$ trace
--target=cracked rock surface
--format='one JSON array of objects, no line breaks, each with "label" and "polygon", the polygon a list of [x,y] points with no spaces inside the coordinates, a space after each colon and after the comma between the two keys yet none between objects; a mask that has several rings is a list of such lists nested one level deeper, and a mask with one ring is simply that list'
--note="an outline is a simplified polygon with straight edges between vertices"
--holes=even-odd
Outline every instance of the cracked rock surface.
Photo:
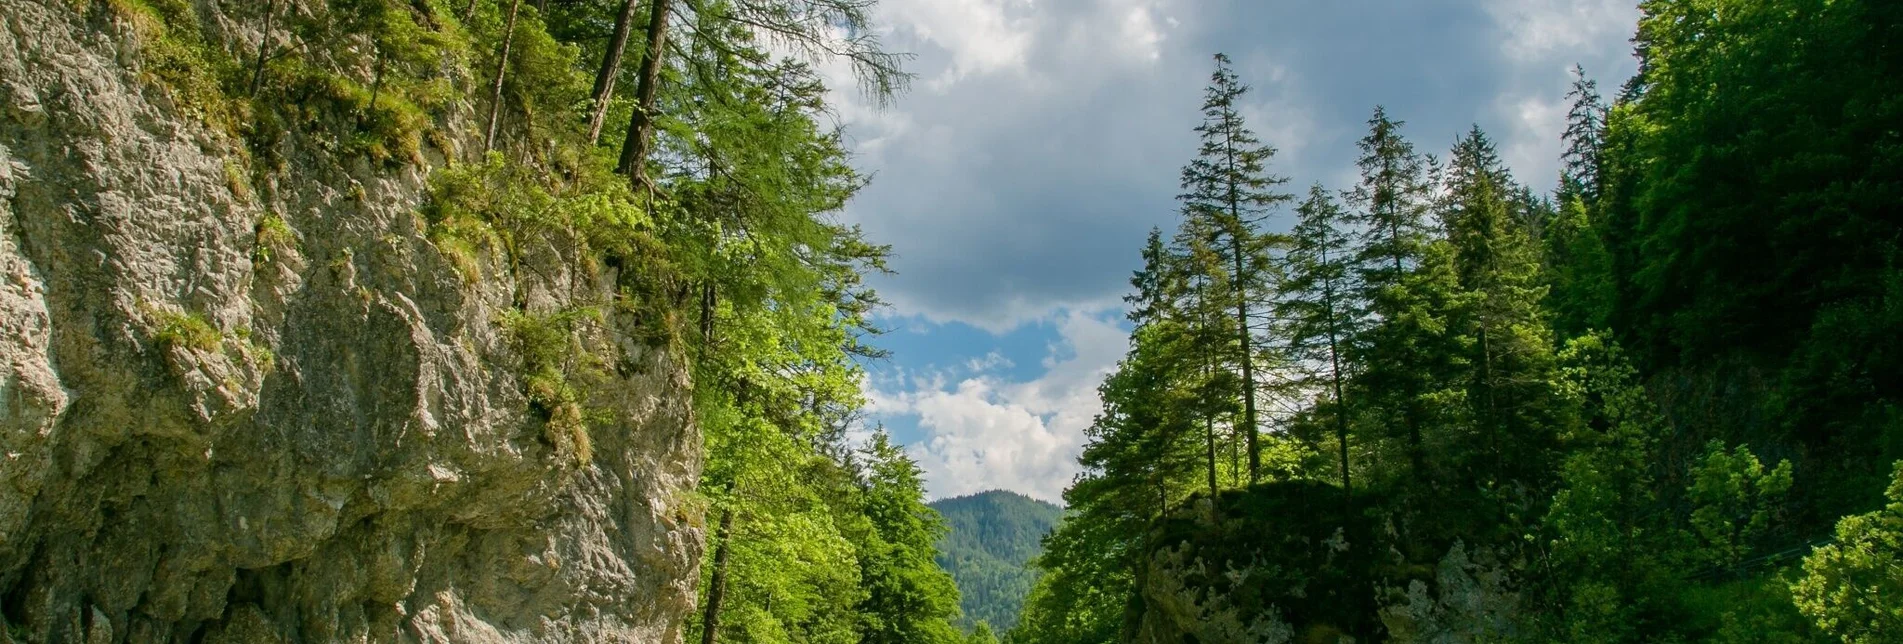
[{"label": "cracked rock surface", "polygon": [[[623,312],[576,333],[576,341],[613,364],[592,387],[589,462],[553,442],[523,393],[519,359],[496,320],[509,307],[555,311],[607,297],[615,276],[574,274],[558,243],[528,257],[524,276],[464,279],[421,231],[416,215],[429,173],[448,153],[393,169],[340,158],[291,137],[280,151],[288,167],[254,188],[230,170],[241,144],[187,116],[138,70],[137,41],[57,0],[0,0],[0,618],[0,642],[675,642],[692,606],[702,539],[699,516],[685,501],[699,474],[699,444],[680,356],[637,341]],[[260,252],[260,221],[280,217],[296,241]]]}]

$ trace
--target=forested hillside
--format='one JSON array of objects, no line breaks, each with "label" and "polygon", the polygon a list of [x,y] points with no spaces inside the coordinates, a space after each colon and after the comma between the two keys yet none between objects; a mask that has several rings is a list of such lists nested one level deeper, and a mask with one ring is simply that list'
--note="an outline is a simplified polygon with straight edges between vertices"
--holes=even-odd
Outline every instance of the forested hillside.
[{"label": "forested hillside", "polygon": [[964,625],[968,630],[983,622],[992,630],[1006,631],[1015,624],[1023,599],[1032,585],[1034,574],[1027,565],[1040,551],[1041,542],[1062,516],[1062,508],[1003,489],[966,496],[940,500],[929,504],[944,517],[948,532],[939,542],[936,562],[951,574],[959,590]]},{"label": "forested hillside", "polygon": [[1401,115],[1375,107],[1359,142],[1359,179],[1350,185],[1306,185],[1278,173],[1275,151],[1243,122],[1246,82],[1218,55],[1195,134],[1201,149],[1181,170],[1180,225],[1151,233],[1127,300],[1135,329],[1126,357],[1100,390],[1104,406],[1080,460],[1086,471],[1065,494],[1070,513],[1035,562],[1042,574],[1010,639],[1013,643],[1379,641],[1551,641],[1898,642],[1903,630],[1903,272],[1903,4],[1872,0],[1646,0],[1634,40],[1639,73],[1608,91],[1576,71],[1559,177],[1515,176],[1486,132],[1474,127],[1438,156],[1417,144],[1456,133],[1409,131]]}]

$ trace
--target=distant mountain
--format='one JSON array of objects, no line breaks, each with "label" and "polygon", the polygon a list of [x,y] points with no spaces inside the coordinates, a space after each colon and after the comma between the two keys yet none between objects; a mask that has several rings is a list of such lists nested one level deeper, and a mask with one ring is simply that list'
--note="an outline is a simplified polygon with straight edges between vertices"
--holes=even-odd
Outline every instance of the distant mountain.
[{"label": "distant mountain", "polygon": [[1034,580],[1027,563],[1041,551],[1041,539],[1057,523],[1064,510],[1058,506],[1008,491],[999,490],[937,501],[929,504],[944,516],[950,530],[939,546],[938,563],[953,576],[961,593],[964,624],[967,628],[979,621],[988,622],[996,632],[1004,632],[1015,624],[1020,607]]}]

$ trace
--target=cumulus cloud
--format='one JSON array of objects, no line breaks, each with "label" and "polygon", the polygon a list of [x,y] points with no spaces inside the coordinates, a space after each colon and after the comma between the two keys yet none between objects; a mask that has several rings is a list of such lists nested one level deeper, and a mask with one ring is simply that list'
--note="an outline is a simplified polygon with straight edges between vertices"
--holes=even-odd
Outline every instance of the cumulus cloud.
[{"label": "cumulus cloud", "polygon": [[1630,54],[1629,38],[1640,15],[1633,0],[1487,0],[1486,7],[1499,31],[1500,74],[1507,79],[1493,99],[1494,116],[1505,127],[1495,135],[1501,144],[1503,158],[1518,172],[1520,180],[1540,189],[1550,188],[1556,180],[1561,143],[1559,138],[1569,106],[1564,97],[1570,87],[1572,65],[1579,64],[1600,81],[1602,88],[1615,87],[1637,67]]},{"label": "cumulus cloud", "polygon": [[1499,46],[1513,59],[1538,60],[1556,54],[1577,55],[1583,51],[1591,53],[1609,43],[1619,43],[1630,33],[1638,17],[1637,4],[1632,0],[1488,0],[1487,9],[1504,31]]},{"label": "cumulus cloud", "polygon": [[1017,382],[991,373],[1003,358],[995,353],[966,365],[968,371],[957,377],[942,371],[926,374],[896,374],[886,382],[869,385],[870,412],[883,418],[912,416],[924,436],[909,448],[925,471],[929,495],[937,499],[1003,487],[1057,503],[1078,469],[1076,458],[1084,441],[1084,432],[1101,408],[1095,390],[1123,353],[1128,337],[1111,312],[1065,311],[1056,324],[1056,339],[1048,349],[1041,377]]},{"label": "cumulus cloud", "polygon": [[[1243,107],[1251,126],[1282,153],[1273,169],[1301,186],[1319,179],[1339,189],[1352,175],[1353,146],[1373,105],[1383,104],[1404,120],[1424,151],[1441,151],[1476,121],[1496,135],[1524,175],[1542,184],[1553,165],[1558,131],[1528,120],[1527,106],[1556,104],[1565,91],[1566,69],[1576,59],[1610,80],[1630,69],[1619,65],[1634,12],[1631,2],[1607,0],[1344,0],[1328,3],[1214,3],[1168,0],[883,0],[878,15],[888,46],[917,54],[910,67],[921,80],[893,109],[873,110],[843,82],[835,99],[862,167],[874,173],[872,185],[848,207],[845,217],[894,247],[899,277],[875,283],[904,317],[969,324],[997,332],[1048,319],[1057,310],[1100,307],[1120,295],[1146,229],[1176,222],[1177,169],[1193,155],[1197,109],[1213,52],[1227,52],[1254,91]],[[846,81],[844,68],[827,73]]]}]

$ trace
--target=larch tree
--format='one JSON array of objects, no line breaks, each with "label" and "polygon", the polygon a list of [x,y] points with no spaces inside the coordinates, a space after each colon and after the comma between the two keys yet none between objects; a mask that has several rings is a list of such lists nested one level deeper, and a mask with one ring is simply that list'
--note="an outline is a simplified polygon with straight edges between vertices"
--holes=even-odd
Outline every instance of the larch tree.
[{"label": "larch tree", "polygon": [[590,101],[587,140],[592,144],[599,140],[620,72],[621,64],[637,12],[638,0],[623,0],[617,13],[612,31],[596,73]]}]

